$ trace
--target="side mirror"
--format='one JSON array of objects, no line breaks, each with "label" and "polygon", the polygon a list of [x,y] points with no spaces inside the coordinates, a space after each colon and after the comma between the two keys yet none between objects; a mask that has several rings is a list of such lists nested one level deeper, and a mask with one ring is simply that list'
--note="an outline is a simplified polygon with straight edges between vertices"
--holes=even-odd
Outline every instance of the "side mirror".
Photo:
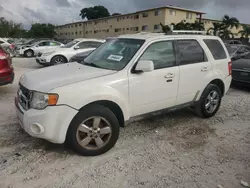
[{"label": "side mirror", "polygon": [[135,71],[140,72],[150,72],[154,70],[154,65],[153,61],[147,60],[143,60],[139,61],[135,69]]},{"label": "side mirror", "polygon": [[74,49],[76,50],[81,48],[79,46],[75,46]]}]

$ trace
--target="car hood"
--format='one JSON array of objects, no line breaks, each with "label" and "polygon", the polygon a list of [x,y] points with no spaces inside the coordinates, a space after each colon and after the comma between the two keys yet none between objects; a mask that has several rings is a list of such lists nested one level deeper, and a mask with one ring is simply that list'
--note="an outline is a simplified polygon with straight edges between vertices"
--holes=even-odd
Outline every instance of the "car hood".
[{"label": "car hood", "polygon": [[248,59],[238,59],[240,60],[233,61],[232,65],[232,69],[248,70],[250,71],[250,60]]},{"label": "car hood", "polygon": [[116,71],[97,68],[92,67],[83,65],[78,63],[66,63],[68,64],[64,64],[41,69],[25,73],[20,79],[20,84],[21,84],[28,89],[43,92],[48,92],[53,89],[59,87],[77,82],[95,78],[115,73]]}]

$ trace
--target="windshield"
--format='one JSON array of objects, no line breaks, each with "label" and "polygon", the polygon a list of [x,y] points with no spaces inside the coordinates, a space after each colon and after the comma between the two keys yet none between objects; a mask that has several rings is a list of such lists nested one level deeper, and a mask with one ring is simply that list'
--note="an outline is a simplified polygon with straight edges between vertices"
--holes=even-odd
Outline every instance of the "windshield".
[{"label": "windshield", "polygon": [[80,41],[74,40],[68,43],[64,46],[61,47],[63,48],[70,48],[79,42]]},{"label": "windshield", "polygon": [[233,46],[226,46],[227,49],[230,55],[237,51],[239,47]]},{"label": "windshield", "polygon": [[124,68],[129,62],[135,54],[138,51],[145,41],[144,40],[132,39],[127,39],[117,38],[119,39],[114,39],[106,42],[94,51],[84,60],[84,64],[87,65],[101,68],[105,69],[116,70],[120,70]]}]

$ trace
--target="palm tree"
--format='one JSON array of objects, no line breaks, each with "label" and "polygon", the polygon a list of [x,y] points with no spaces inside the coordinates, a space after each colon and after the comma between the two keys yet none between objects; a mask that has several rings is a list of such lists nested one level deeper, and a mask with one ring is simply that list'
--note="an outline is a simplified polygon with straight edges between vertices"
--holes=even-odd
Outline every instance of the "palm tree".
[{"label": "palm tree", "polygon": [[223,24],[221,23],[213,22],[212,25],[213,23],[213,27],[209,28],[207,32],[207,33],[211,34],[211,32],[214,36],[218,36],[217,35],[223,28]]},{"label": "palm tree", "polygon": [[231,18],[227,15],[226,14],[223,18],[222,22],[224,26],[224,27],[228,29],[229,28],[233,28],[234,27],[238,28],[240,24],[238,19],[234,17],[231,17]]},{"label": "palm tree", "polygon": [[223,39],[227,39],[226,40],[234,38],[234,34],[229,30],[228,29],[224,29],[219,32],[219,36]]},{"label": "palm tree", "polygon": [[163,25],[161,22],[160,24],[162,28],[162,32],[166,34],[170,32],[171,30],[170,26],[166,25]]},{"label": "palm tree", "polygon": [[191,26],[192,30],[196,30],[203,31],[205,30],[204,25],[204,23],[201,23],[197,21],[193,22],[195,23],[191,23]]},{"label": "palm tree", "polygon": [[243,37],[248,38],[249,38],[250,34],[250,26],[245,25],[241,26],[243,27],[243,30],[239,31],[239,35],[240,33],[243,38],[245,38]]},{"label": "palm tree", "polygon": [[170,24],[173,26],[174,30],[192,30],[192,25],[189,23],[183,22],[185,21],[180,21],[180,22],[176,24],[174,23]]}]

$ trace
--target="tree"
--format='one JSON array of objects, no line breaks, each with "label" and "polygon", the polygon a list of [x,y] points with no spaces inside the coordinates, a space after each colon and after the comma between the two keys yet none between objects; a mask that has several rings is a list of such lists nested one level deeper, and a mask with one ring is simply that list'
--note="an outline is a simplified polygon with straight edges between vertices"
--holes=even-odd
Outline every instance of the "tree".
[{"label": "tree", "polygon": [[228,15],[226,15],[224,16],[222,21],[223,25],[226,29],[235,27],[238,28],[240,24],[239,25],[239,20],[237,18],[233,17],[230,18]]},{"label": "tree", "polygon": [[223,39],[229,40],[230,39],[234,38],[234,34],[228,29],[224,29],[219,32],[219,36]]},{"label": "tree", "polygon": [[171,28],[167,25],[163,25],[161,22],[160,24],[162,28],[162,32],[166,34],[168,34],[171,30]]},{"label": "tree", "polygon": [[182,21],[176,24],[172,23],[171,25],[172,25],[174,30],[192,30],[192,24],[184,21]]},{"label": "tree", "polygon": [[87,18],[89,20],[101,18],[105,17],[109,17],[110,15],[109,11],[103,6],[99,6],[101,5],[97,6],[87,8],[83,8],[80,12],[80,15],[82,18],[83,19]]},{"label": "tree", "polygon": [[36,24],[32,24],[31,29],[30,28],[29,33],[30,37],[35,38],[54,38],[56,34],[55,30],[55,26],[51,24],[46,24],[34,23]]},{"label": "tree", "polygon": [[220,31],[222,30],[223,26],[223,24],[221,23],[213,22],[212,25],[213,23],[213,27],[209,28],[207,32],[207,33],[211,34],[211,33],[215,36],[217,36]]},{"label": "tree", "polygon": [[112,16],[116,16],[123,15],[121,13],[113,13]]},{"label": "tree", "polygon": [[243,38],[245,38],[243,37],[248,38],[249,38],[250,34],[250,26],[245,25],[241,26],[243,27],[243,30],[239,31],[239,35],[240,33]]},{"label": "tree", "polygon": [[204,25],[204,24],[197,21],[195,21],[195,22],[190,24],[190,25],[192,29],[192,30],[196,30],[203,31],[205,30]]}]

